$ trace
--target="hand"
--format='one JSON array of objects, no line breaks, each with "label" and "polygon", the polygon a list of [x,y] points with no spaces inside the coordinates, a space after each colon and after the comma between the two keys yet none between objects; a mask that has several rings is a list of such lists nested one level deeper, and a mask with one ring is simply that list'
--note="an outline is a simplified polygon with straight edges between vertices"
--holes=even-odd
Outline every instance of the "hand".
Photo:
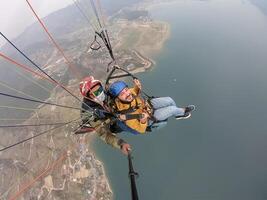
[{"label": "hand", "polygon": [[138,79],[134,79],[134,83],[141,91],[142,87],[141,83]]},{"label": "hand", "polygon": [[150,117],[149,114],[148,114],[144,112],[145,113],[142,113],[143,116],[140,120],[140,122],[144,124],[145,123],[147,122],[149,117]]},{"label": "hand", "polygon": [[126,119],[126,115],[122,114],[120,114],[119,117],[120,120],[125,121]]},{"label": "hand", "polygon": [[121,150],[123,154],[128,155],[128,152],[131,151],[131,146],[127,143],[123,143],[121,147]]}]

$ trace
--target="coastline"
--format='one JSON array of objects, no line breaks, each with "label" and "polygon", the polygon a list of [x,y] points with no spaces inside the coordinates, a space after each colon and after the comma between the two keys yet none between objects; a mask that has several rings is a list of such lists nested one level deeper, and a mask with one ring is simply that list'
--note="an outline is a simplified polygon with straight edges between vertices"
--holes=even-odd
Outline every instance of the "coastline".
[{"label": "coastline", "polygon": [[[131,73],[135,74],[145,72],[152,69],[156,64],[156,60],[152,59],[162,52],[165,43],[169,38],[171,34],[171,31],[170,24],[166,22],[158,21],[152,21],[154,22],[149,22],[145,27],[141,27],[146,25],[139,24],[137,26],[136,24],[130,25],[135,29],[139,29],[141,28],[150,30],[151,25],[156,27],[161,29],[156,33],[158,34],[153,35],[155,38],[147,43],[147,38],[151,36],[149,32],[144,32],[146,31],[141,32],[141,35],[135,43],[134,46],[129,47],[131,52],[136,59],[138,60],[138,64],[133,67],[132,69],[128,69]],[[125,32],[127,33],[127,35],[132,33],[129,32]]]},{"label": "coastline", "polygon": [[[63,195],[67,191],[69,187],[73,188],[73,192],[68,192],[72,199],[96,199],[102,197],[108,200],[113,199],[113,193],[107,176],[105,172],[103,163],[97,158],[94,151],[91,147],[92,138],[92,134],[88,133],[80,136],[74,135],[72,131],[80,125],[75,122],[75,123],[62,129],[56,130],[48,134],[48,137],[41,137],[37,139],[32,139],[32,142],[20,148],[20,152],[16,154],[19,163],[20,161],[22,169],[30,169],[21,176],[19,170],[11,168],[12,173],[17,175],[15,177],[20,177],[20,179],[13,180],[13,177],[8,181],[12,183],[7,189],[7,191],[1,198],[7,199],[20,193],[16,188],[17,185],[25,185],[23,196],[26,199],[30,199],[33,192],[38,198],[42,198],[47,195],[47,191],[52,196],[47,199],[53,198],[53,192]],[[23,123],[26,124],[34,124],[34,118],[40,114],[44,117],[50,117],[52,111],[56,115],[50,120],[57,121],[57,116],[64,116],[65,121],[72,121],[68,118],[79,117],[79,111],[64,112],[67,110],[56,107],[50,107],[46,105],[39,106],[39,113],[36,113]],[[50,96],[57,96],[59,103],[71,105],[75,103],[71,97],[66,95],[62,92],[53,94]],[[2,159],[10,160],[8,154],[3,154]],[[16,137],[16,131],[9,137]],[[43,154],[40,159],[36,154]],[[33,133],[29,133],[25,132],[25,136],[27,133],[31,137]],[[32,184],[36,182],[39,185],[33,186]],[[22,132],[22,130],[18,130],[18,134]],[[17,151],[12,149],[11,151]]]},{"label": "coastline", "polygon": [[[153,45],[155,46],[151,46],[144,48],[143,49],[143,44],[139,41],[138,43],[139,49],[141,48],[142,50],[136,50],[136,48],[132,49],[132,53],[136,55],[141,61],[141,63],[145,66],[137,66],[133,69],[128,70],[133,74],[136,74],[146,72],[153,69],[154,66],[156,66],[156,61],[152,58],[157,55],[161,52],[164,47],[165,42],[170,38],[171,32],[171,28],[169,22],[157,21],[157,23],[159,23],[163,24],[164,28],[162,32],[162,35],[161,40],[157,40],[157,43]],[[109,184],[109,188],[110,188],[113,194],[114,194],[112,184],[110,181],[110,179],[105,171],[106,171],[105,166],[105,164],[103,160],[99,160],[99,157],[97,152],[98,150],[93,147],[92,146],[92,150],[96,155],[97,159],[102,163],[103,170],[106,178],[107,183]],[[145,6],[145,9],[149,9],[150,10],[154,6],[160,5],[162,3],[166,3],[164,2],[151,3],[151,2]],[[95,142],[94,140],[99,138],[95,137],[90,141],[90,145]],[[121,73],[119,73],[115,75],[119,75]],[[114,195],[113,198],[114,200]]]},{"label": "coastline", "polygon": [[[32,192],[36,192],[40,198],[45,194],[44,190],[51,192],[56,191],[59,193],[64,193],[69,184],[75,188],[74,192],[70,195],[77,195],[74,193],[84,188],[88,193],[79,194],[91,199],[92,195],[102,191],[111,194],[112,198],[107,197],[104,199],[114,199],[112,187],[110,179],[105,171],[105,166],[104,161],[101,161],[97,155],[97,150],[92,147],[95,137],[91,137],[90,133],[85,136],[89,136],[88,143],[84,144],[82,140],[77,142],[79,147],[72,149],[71,144],[78,138],[74,135],[71,135],[70,131],[72,127],[67,127],[64,129],[60,129],[57,134],[51,135],[55,132],[50,133],[48,138],[43,138],[38,140],[34,139],[31,144],[24,146],[19,154],[20,158],[20,161],[28,172],[19,182],[15,181],[14,185],[8,194],[9,196],[13,192],[15,192],[15,183],[19,185],[24,182],[28,182],[34,179],[34,175],[30,172],[38,173],[41,170],[37,167],[50,167],[56,159],[60,158],[60,155],[66,150],[68,155],[55,170],[53,168],[44,176],[38,180],[39,185],[31,188],[30,187],[28,192],[25,192],[24,197],[29,198]],[[131,49],[129,49],[139,65],[135,65],[134,68],[129,69],[130,73],[137,74],[151,70],[156,64],[152,55],[156,55],[159,54],[170,35],[170,25],[166,22],[151,21],[146,24],[140,24],[133,22],[133,28],[147,29],[149,31],[154,24],[157,26],[162,28],[156,43],[145,43],[147,35],[143,34]],[[55,121],[59,118],[70,121],[73,116],[78,116],[80,113],[69,113],[61,111],[54,107],[49,108],[44,105],[40,105],[38,109],[43,118],[48,118]],[[69,96],[62,92],[63,93],[54,91],[46,101],[54,100],[65,105],[78,105]],[[46,69],[52,73],[54,68],[63,62],[60,58],[56,63],[56,65],[48,65]],[[92,194],[88,188],[81,185],[90,182],[90,180],[93,188],[95,188]],[[37,157],[33,152],[37,153],[44,152],[43,159],[36,162]],[[34,123],[32,118],[35,114],[23,123],[28,124]],[[96,170],[102,175],[90,177]],[[56,57],[55,53],[47,63],[52,62]],[[76,91],[77,87],[75,86],[72,91]],[[55,113],[51,119],[51,112]],[[30,137],[34,133],[28,133]],[[90,159],[85,162],[84,158]],[[14,137],[15,141],[15,134],[9,137]],[[20,176],[18,171],[16,176]],[[78,95],[79,91],[74,93]],[[38,80],[37,76],[34,77]],[[65,72],[61,74],[63,76]]]},{"label": "coastline", "polygon": [[[262,92],[267,82],[265,75],[267,72],[265,54],[267,50],[267,20],[256,6],[242,2],[175,1],[159,0],[147,0],[147,9],[151,9],[149,16],[162,23],[169,22],[171,31],[169,38],[160,44],[151,45],[150,52],[142,40],[131,43],[140,47],[125,50],[115,49],[114,54],[118,65],[125,68],[139,78],[145,91],[150,95],[170,95],[178,105],[196,104],[198,109],[189,120],[177,121],[172,118],[164,128],[148,134],[137,136],[124,132],[117,135],[132,146],[133,165],[135,172],[141,176],[135,180],[139,198],[149,200],[181,199],[194,200],[199,198],[208,200],[219,199],[235,199],[250,200],[256,198],[264,200],[266,191],[265,178],[267,162],[265,152],[267,152],[265,118],[257,119],[257,114],[265,111],[259,105],[267,99],[267,95]],[[78,108],[76,111],[43,104],[11,100],[5,104],[5,97],[2,102],[3,106],[10,106],[31,109],[31,112],[2,108],[2,125],[52,124],[39,127],[1,128],[1,144],[3,148],[48,130],[48,132],[7,151],[0,151],[0,159],[2,182],[0,189],[0,199],[23,199],[102,200],[131,200],[131,194],[127,158],[119,149],[115,149],[103,142],[95,132],[77,135],[73,133],[82,122],[74,123],[55,130],[49,130],[57,127],[56,123],[67,122],[79,117],[81,104],[58,86],[48,83],[37,76],[24,73],[26,77],[46,87],[48,92],[28,81],[13,71],[14,66],[6,63],[11,72],[3,76],[3,82],[47,103],[54,103]],[[67,68],[58,52],[48,49],[44,51],[45,46],[37,43],[28,56],[41,66],[47,66],[46,70],[76,96],[82,100],[79,89],[79,81],[84,77],[92,75],[104,83],[107,72],[107,63],[111,60],[105,46],[99,51],[84,53],[94,33],[72,34],[80,31],[75,29],[69,37],[59,36],[67,39],[59,41],[83,76],[76,79]],[[109,33],[113,49],[119,38],[116,25]],[[3,91],[25,98],[24,94],[8,90],[3,87]],[[131,76],[115,80],[124,80],[133,85]],[[188,77],[197,77],[189,83]],[[82,61],[80,54],[88,58]],[[246,110],[245,107],[253,107],[253,110]],[[51,58],[46,59],[50,51]],[[140,14],[144,8],[140,6]],[[48,65],[42,64],[46,61]]]}]

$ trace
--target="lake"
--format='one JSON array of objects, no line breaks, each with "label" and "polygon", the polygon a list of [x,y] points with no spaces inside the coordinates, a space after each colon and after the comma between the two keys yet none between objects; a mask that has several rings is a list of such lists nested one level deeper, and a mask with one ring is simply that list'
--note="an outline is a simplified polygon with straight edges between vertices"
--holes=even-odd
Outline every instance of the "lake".
[{"label": "lake", "polygon": [[[193,200],[267,200],[267,105],[267,18],[259,8],[245,0],[217,0],[211,1],[183,0],[172,3],[168,3],[153,6],[150,11],[154,19],[168,22],[171,26],[171,35],[161,52],[154,58],[157,64],[152,70],[139,76],[145,90],[156,96],[172,96],[179,106],[194,104],[197,108],[190,119],[177,121],[173,119],[169,119],[168,126],[158,131],[144,135],[137,136],[126,134],[119,135],[133,146],[134,167],[140,176],[137,180],[137,185],[140,199],[151,200],[168,200],[172,199]],[[128,165],[126,157],[104,144],[100,140],[96,140],[94,144],[98,157],[104,162],[106,172],[115,195],[116,200],[130,199],[130,185],[128,177]]]}]

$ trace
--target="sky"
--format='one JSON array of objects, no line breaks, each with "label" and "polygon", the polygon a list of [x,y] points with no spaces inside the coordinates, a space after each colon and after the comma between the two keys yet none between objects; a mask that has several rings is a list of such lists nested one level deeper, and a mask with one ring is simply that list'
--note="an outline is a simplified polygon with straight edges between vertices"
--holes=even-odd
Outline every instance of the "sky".
[{"label": "sky", "polygon": [[[31,24],[36,20],[27,3],[26,0],[0,0],[0,31],[4,34],[9,38],[14,38],[20,34]],[[57,10],[66,7],[74,2],[71,0],[29,0],[35,10],[40,17],[43,17]],[[0,42],[0,46],[4,45],[4,41],[1,37]]]}]

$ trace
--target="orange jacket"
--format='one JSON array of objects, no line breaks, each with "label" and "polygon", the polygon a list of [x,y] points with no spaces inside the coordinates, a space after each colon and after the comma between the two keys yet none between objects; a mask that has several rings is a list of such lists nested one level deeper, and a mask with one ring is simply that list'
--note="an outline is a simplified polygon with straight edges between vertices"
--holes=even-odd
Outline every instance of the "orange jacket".
[{"label": "orange jacket", "polygon": [[[139,92],[140,94],[140,90],[136,85],[134,88],[130,88],[130,90],[133,96],[134,96],[134,100],[130,103],[126,103],[122,102],[117,98],[116,97],[115,102],[116,110],[119,111],[127,110],[132,108],[134,111],[128,114],[141,114],[145,112],[146,106],[144,99],[140,97]],[[144,123],[141,123],[139,119],[129,119],[131,120],[126,120],[125,123],[127,126],[142,134],[145,133],[146,129],[148,125],[148,122]]]}]

